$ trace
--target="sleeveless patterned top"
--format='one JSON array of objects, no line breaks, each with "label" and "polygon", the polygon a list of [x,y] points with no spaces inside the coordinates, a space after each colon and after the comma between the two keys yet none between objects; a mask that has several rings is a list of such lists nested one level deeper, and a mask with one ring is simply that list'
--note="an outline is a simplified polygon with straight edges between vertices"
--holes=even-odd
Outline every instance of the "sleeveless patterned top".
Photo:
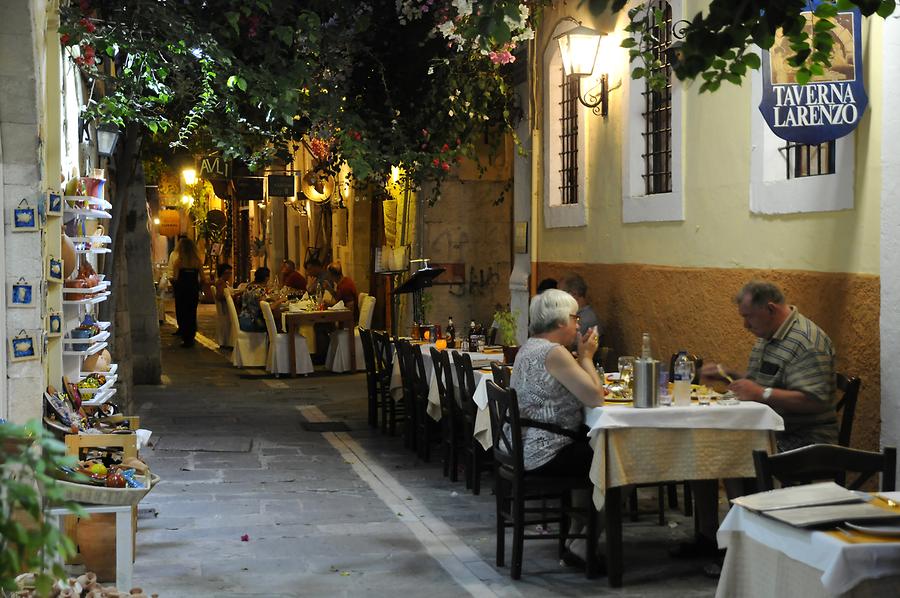
[{"label": "sleeveless patterned top", "polygon": [[[521,417],[541,422],[552,423],[577,432],[584,423],[582,402],[547,371],[545,361],[549,352],[560,344],[532,336],[518,351],[511,374],[510,386],[516,390]],[[525,470],[533,470],[551,461],[561,449],[574,441],[570,438],[547,430],[530,427],[522,427],[522,436]]]}]

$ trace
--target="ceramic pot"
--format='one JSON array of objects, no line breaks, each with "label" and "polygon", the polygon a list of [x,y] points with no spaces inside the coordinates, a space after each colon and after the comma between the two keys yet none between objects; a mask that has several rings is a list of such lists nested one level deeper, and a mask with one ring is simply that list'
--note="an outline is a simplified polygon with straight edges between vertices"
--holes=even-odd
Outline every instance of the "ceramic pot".
[{"label": "ceramic pot", "polygon": [[62,233],[61,242],[61,252],[63,260],[63,278],[68,278],[74,272],[77,267],[78,262],[76,253],[74,243],[65,233]]},{"label": "ceramic pot", "polygon": [[116,537],[115,514],[108,513],[104,514],[94,514],[87,518],[79,519],[76,530],[77,543],[86,569],[95,573],[98,580],[109,582],[115,580],[116,568]]}]

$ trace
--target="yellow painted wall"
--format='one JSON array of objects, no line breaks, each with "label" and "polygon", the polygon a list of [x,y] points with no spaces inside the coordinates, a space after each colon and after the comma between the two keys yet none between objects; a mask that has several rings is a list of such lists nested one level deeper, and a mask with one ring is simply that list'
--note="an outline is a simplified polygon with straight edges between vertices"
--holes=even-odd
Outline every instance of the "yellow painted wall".
[{"label": "yellow painted wall", "polygon": [[[610,95],[610,115],[606,120],[594,115],[589,116],[587,186],[588,227],[544,229],[542,210],[537,210],[538,222],[534,261],[584,263],[636,263],[695,267],[787,269],[877,274],[879,270],[879,247],[881,107],[871,103],[856,132],[856,209],[834,212],[772,216],[749,213],[750,164],[750,118],[762,118],[750,98],[750,82],[738,87],[727,84],[714,94],[697,94],[698,84],[687,84],[684,108],[684,138],[685,222],[622,224],[622,161],[624,94],[618,89]],[[594,19],[571,3],[547,11],[536,47],[541,55],[553,28],[562,14],[573,14],[600,31],[621,30],[626,15]],[[875,18],[863,29],[868,31],[863,41],[869,98],[879,98],[881,86],[881,66],[878,54],[870,49],[880,47],[881,19]],[[542,205],[541,158],[535,152],[535,203]],[[690,2],[685,16],[693,15],[704,3]],[[536,114],[542,114],[540,91],[533,96],[537,101]],[[539,148],[542,131],[537,130],[532,147]],[[623,76],[628,77],[628,67],[623,68]]]}]

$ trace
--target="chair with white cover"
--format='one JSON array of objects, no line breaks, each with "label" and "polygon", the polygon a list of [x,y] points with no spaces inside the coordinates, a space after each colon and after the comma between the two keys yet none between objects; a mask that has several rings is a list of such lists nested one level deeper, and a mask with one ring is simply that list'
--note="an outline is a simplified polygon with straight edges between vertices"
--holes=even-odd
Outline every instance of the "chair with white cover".
[{"label": "chair with white cover", "polygon": [[[229,348],[233,346],[232,324],[227,304],[223,301],[215,300],[216,312],[216,340],[220,348]],[[229,290],[225,289],[225,294],[229,295]]]},{"label": "chair with white cover", "polygon": [[[288,333],[278,333],[270,303],[261,300],[260,305],[266,325],[269,340],[266,367],[267,371],[277,374],[290,374],[290,350],[289,345],[290,339]],[[314,371],[313,365],[305,337],[297,333],[295,341],[295,373],[306,375]]]},{"label": "chair with white cover", "polygon": [[231,322],[233,346],[232,362],[235,367],[265,367],[267,354],[267,334],[263,332],[250,332],[241,330],[235,305],[230,293],[226,293],[226,304]]},{"label": "chair with white cover", "polygon": [[346,330],[342,329],[331,333],[326,361],[326,367],[335,372],[345,372],[351,370],[365,370],[362,342],[359,332],[359,328],[370,328],[373,316],[376,298],[367,294],[361,293],[360,306],[358,325],[354,331],[354,342],[356,343],[355,368],[350,368],[350,337]]}]

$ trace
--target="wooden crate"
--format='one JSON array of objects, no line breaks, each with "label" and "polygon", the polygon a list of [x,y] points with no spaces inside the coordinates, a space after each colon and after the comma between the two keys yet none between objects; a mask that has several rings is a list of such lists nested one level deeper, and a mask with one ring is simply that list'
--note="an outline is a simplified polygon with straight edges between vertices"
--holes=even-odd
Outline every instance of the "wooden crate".
[{"label": "wooden crate", "polygon": [[[133,434],[106,434],[92,435],[70,434],[65,437],[66,453],[81,460],[83,454],[89,449],[94,448],[121,449],[123,453],[123,458],[138,458],[137,443],[137,437]],[[75,542],[77,537],[76,533],[77,517],[70,515],[64,517],[64,533]],[[133,554],[136,554],[137,504],[132,509],[132,532]],[[129,429],[136,430],[139,426],[139,417],[125,417],[129,424]],[[81,557],[79,552],[67,561],[68,564],[81,564]]]}]

